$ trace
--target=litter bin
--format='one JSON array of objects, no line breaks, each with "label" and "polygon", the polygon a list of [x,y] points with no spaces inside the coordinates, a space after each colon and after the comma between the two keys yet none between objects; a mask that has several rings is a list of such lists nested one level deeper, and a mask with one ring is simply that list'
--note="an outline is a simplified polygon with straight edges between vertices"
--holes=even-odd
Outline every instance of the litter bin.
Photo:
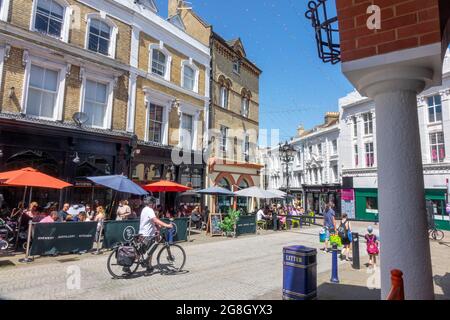
[{"label": "litter bin", "polygon": [[317,298],[317,262],[316,258],[317,254],[317,250],[312,248],[308,248],[304,246],[292,246],[283,248],[283,300],[312,300]]}]

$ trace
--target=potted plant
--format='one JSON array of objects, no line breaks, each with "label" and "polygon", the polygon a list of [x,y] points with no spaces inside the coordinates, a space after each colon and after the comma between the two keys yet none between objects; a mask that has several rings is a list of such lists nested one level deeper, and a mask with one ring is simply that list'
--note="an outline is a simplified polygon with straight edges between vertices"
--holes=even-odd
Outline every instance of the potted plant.
[{"label": "potted plant", "polygon": [[236,235],[235,228],[240,215],[240,212],[232,209],[230,209],[226,218],[224,218],[223,222],[220,223],[220,227],[223,232],[225,236],[229,237],[231,236],[235,237]]}]

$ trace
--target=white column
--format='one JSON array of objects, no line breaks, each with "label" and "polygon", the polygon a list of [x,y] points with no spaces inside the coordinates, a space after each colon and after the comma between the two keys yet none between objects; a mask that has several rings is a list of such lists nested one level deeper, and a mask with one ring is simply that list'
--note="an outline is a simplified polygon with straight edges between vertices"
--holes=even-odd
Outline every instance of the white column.
[{"label": "white column", "polygon": [[432,71],[424,68],[406,67],[391,67],[389,69],[379,70],[368,75],[361,81],[363,89],[376,102],[379,201],[380,221],[381,254],[380,258],[381,268],[381,287],[382,299],[386,299],[391,287],[390,272],[394,269],[399,269],[404,273],[405,299],[434,299],[431,259],[425,205],[424,183],[417,109],[417,93],[424,89],[425,81],[432,78]]},{"label": "white column", "polygon": [[129,96],[127,112],[127,131],[131,133],[135,133],[135,122],[136,102],[137,80],[137,75],[134,73],[130,73],[129,82],[129,92],[128,96]]}]

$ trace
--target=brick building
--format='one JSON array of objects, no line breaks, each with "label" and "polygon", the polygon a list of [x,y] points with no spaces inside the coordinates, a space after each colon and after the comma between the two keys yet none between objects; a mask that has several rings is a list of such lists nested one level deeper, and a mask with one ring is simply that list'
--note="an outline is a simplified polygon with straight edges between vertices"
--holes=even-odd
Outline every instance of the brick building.
[{"label": "brick building", "polygon": [[[75,184],[75,188],[66,189],[66,194],[56,195],[46,190],[34,192],[33,199],[43,202],[57,198],[90,201],[91,197],[106,201],[108,195],[103,190],[93,194],[84,177],[93,175],[130,174],[142,183],[165,177],[187,184],[195,180],[201,187],[202,163],[197,166],[188,161],[172,163],[172,150],[185,148],[185,155],[201,149],[203,113],[209,102],[209,83],[206,79],[210,62],[209,49],[169,22],[158,16],[153,0],[141,1],[119,0],[114,1],[72,0],[17,0],[0,2],[0,132],[0,171],[31,166]],[[7,189],[7,196],[14,197],[14,189]]]},{"label": "brick building", "polygon": [[[248,59],[241,39],[225,40],[218,34],[190,8],[187,7],[185,1],[169,0],[169,20],[178,21],[188,33],[210,47],[211,52],[212,66],[210,78],[211,88],[211,101],[205,126],[210,129],[206,136],[209,148],[208,171],[206,181],[207,186],[221,186],[234,191],[241,189],[260,185],[260,170],[264,167],[258,161],[257,148],[259,129],[259,78],[262,72],[253,62]],[[252,209],[245,198],[233,199],[237,207],[242,209],[246,212]],[[225,198],[219,198],[219,209],[223,210],[231,205],[232,200]]]}]

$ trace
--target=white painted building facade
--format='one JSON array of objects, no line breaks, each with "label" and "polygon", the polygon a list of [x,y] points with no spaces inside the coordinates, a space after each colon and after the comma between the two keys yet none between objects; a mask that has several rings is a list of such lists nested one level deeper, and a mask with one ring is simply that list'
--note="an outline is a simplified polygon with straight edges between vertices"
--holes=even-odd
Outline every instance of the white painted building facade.
[{"label": "white painted building facade", "polygon": [[[378,212],[377,144],[375,104],[373,100],[361,96],[358,92],[354,91],[339,101],[340,115],[339,159],[343,177],[343,188],[349,192],[353,189],[356,218],[371,220],[377,218]],[[427,205],[434,215],[436,224],[445,229],[450,229],[450,220],[445,207],[446,201],[447,179],[450,179],[450,55],[448,52],[444,62],[443,81],[441,86],[429,88],[418,96],[418,112],[421,147]],[[399,203],[409,200],[405,199],[398,199]]]}]

